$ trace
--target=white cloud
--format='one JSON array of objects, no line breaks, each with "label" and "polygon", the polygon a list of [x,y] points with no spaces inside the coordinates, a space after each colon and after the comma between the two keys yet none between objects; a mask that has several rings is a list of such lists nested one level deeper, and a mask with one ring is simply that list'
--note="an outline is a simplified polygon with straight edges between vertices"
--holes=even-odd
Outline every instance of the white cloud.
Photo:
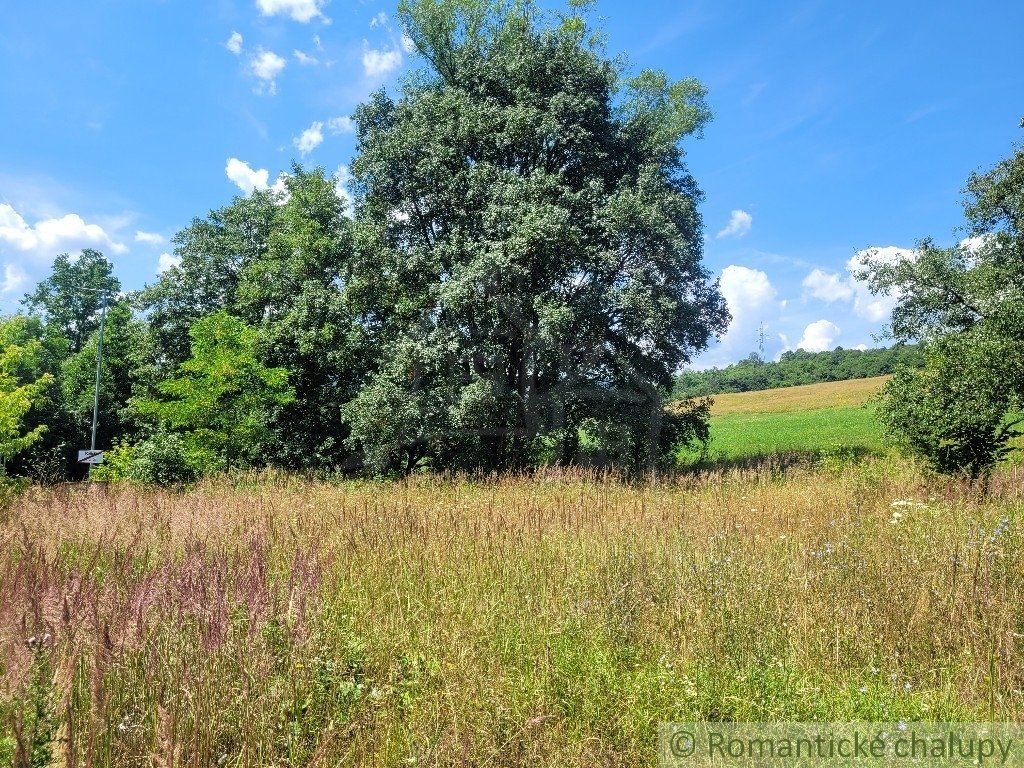
[{"label": "white cloud", "polygon": [[388,17],[385,12],[381,11],[373,17],[370,23],[370,28],[381,26],[385,26],[388,21]]},{"label": "white cloud", "polygon": [[745,211],[741,210],[733,210],[728,223],[722,230],[717,233],[717,238],[721,238],[733,236],[738,237],[742,237],[750,231],[753,219],[751,215]]},{"label": "white cloud", "polygon": [[229,158],[226,165],[225,170],[228,179],[235,184],[247,196],[256,190],[268,190],[283,196],[281,202],[287,201],[288,197],[286,182],[287,174],[280,173],[272,186],[269,182],[270,174],[267,169],[255,169],[248,163],[236,158]]},{"label": "white cloud", "polygon": [[767,306],[775,297],[777,293],[765,272],[736,265],[729,265],[723,271],[720,278],[720,289],[734,318],[743,318]]},{"label": "white cloud", "polygon": [[898,295],[873,295],[866,281],[856,277],[869,259],[875,262],[892,264],[904,259],[916,259],[916,250],[893,246],[865,249],[857,252],[846,264],[847,275],[826,272],[820,269],[814,269],[803,279],[804,296],[818,299],[830,304],[837,301],[853,303],[853,311],[859,317],[876,323],[888,319],[898,300]]},{"label": "white cloud", "polygon": [[326,23],[327,19],[323,14],[321,9],[325,0],[256,0],[256,5],[263,16],[285,15],[301,23],[307,23],[315,18],[322,18]]},{"label": "white cloud", "polygon": [[366,77],[377,78],[385,77],[400,66],[402,62],[402,56],[400,50],[375,50],[367,47],[364,51],[362,61]]},{"label": "white cloud", "polygon": [[917,256],[916,250],[892,246],[860,250],[847,261],[847,270],[851,274],[850,283],[854,291],[854,311],[856,315],[872,322],[882,322],[889,318],[899,299],[898,294],[886,295],[875,295],[870,291],[867,282],[857,279],[856,275],[865,265],[868,259],[878,263],[894,264],[902,260],[914,260]]},{"label": "white cloud", "polygon": [[324,49],[319,35],[314,35],[313,40],[315,49],[322,52]]},{"label": "white cloud", "polygon": [[805,329],[797,347],[810,352],[820,352],[832,349],[841,332],[840,328],[830,321],[823,319],[809,324]]},{"label": "white cloud", "polygon": [[250,66],[252,73],[262,81],[260,92],[265,92],[273,96],[276,92],[276,78],[286,66],[286,60],[272,51],[261,50],[251,61]]},{"label": "white cloud", "polygon": [[74,253],[88,246],[118,254],[127,253],[127,246],[118,241],[99,224],[86,222],[80,215],[73,213],[37,221],[31,226],[9,203],[0,203],[0,247],[10,248],[44,261],[50,260],[62,252]]},{"label": "white cloud", "polygon": [[990,234],[985,234],[966,238],[960,241],[959,247],[971,253],[975,253],[985,246],[988,242],[994,236]]},{"label": "white cloud", "polygon": [[233,54],[237,56],[241,53],[243,44],[243,37],[239,32],[233,31],[230,37],[225,43],[225,47]]},{"label": "white cloud", "polygon": [[249,195],[255,190],[268,189],[269,171],[265,169],[253,169],[248,163],[235,158],[229,158],[226,165],[225,171],[228,179],[234,183],[244,194]]},{"label": "white cloud", "polygon": [[401,39],[401,43],[402,49],[408,54],[413,54],[416,50],[415,41],[407,34],[403,32]]},{"label": "white cloud", "polygon": [[181,258],[169,253],[163,253],[159,255],[157,273],[161,274],[174,267],[178,266],[181,262]]},{"label": "white cloud", "polygon": [[157,245],[164,242],[164,237],[158,233],[153,233],[140,230],[135,232],[134,238],[136,242],[139,242],[152,245]]},{"label": "white cloud", "polygon": [[863,343],[862,343],[855,345],[854,349],[861,351],[866,351],[868,348],[867,344]]},{"label": "white cloud", "polygon": [[802,285],[805,294],[829,303],[837,301],[849,301],[854,296],[854,289],[851,284],[851,280],[842,277],[836,273],[827,273],[820,269],[815,269],[803,279]]},{"label": "white cloud", "polygon": [[730,265],[725,268],[720,277],[720,291],[726,302],[732,318],[727,332],[721,340],[718,350],[722,356],[745,355],[757,348],[759,326],[769,313],[774,314],[777,292],[765,272],[738,265]]},{"label": "white cloud", "polygon": [[8,263],[4,265],[3,279],[0,283],[0,294],[6,294],[16,292],[26,284],[28,280],[28,276],[24,270],[16,264]]},{"label": "white cloud", "polygon": [[304,156],[318,147],[324,141],[323,126],[323,122],[317,121],[299,135],[293,139],[293,143],[300,153]]},{"label": "white cloud", "polygon": [[327,123],[328,130],[333,134],[348,133],[354,132],[355,128],[354,120],[347,116],[339,116],[328,120]]},{"label": "white cloud", "polygon": [[294,57],[301,65],[308,66],[313,66],[319,64],[319,60],[315,57],[311,56],[300,50],[296,49],[292,52]]}]

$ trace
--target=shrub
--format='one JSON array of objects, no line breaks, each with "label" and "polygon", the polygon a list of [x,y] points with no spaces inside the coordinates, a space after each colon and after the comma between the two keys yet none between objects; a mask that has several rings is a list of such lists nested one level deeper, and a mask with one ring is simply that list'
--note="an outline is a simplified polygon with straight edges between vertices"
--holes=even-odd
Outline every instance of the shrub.
[{"label": "shrub", "polygon": [[206,472],[219,467],[218,463],[208,461],[204,453],[193,446],[180,434],[161,430],[135,445],[120,445],[105,454],[105,463],[94,467],[93,479],[113,481],[130,481],[147,484],[168,485],[193,482]]}]

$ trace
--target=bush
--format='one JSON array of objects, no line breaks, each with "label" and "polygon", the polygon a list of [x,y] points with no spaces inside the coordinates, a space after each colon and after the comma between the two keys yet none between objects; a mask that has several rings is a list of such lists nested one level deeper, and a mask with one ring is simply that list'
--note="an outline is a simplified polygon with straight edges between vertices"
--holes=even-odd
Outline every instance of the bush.
[{"label": "bush", "polygon": [[216,462],[207,462],[202,452],[189,445],[188,441],[180,434],[164,431],[158,431],[148,438],[134,445],[120,445],[105,454],[105,463],[94,467],[92,479],[111,481],[130,481],[147,484],[168,485],[192,482],[204,474],[204,470],[217,466]]}]

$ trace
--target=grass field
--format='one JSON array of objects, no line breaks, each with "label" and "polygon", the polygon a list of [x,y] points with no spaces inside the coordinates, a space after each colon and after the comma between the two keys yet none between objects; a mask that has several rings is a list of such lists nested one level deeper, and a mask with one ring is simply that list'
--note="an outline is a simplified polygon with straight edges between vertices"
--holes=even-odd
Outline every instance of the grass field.
[{"label": "grass field", "polygon": [[[766,457],[787,455],[813,457],[838,454],[857,456],[879,453],[885,449],[881,428],[875,417],[875,406],[871,401],[888,377],[799,386],[765,391],[716,395],[712,409],[711,440],[706,461],[718,462],[755,461]],[[696,452],[685,451],[680,455],[683,463],[693,463],[701,458]]]},{"label": "grass field", "polygon": [[[172,492],[121,485],[32,488],[0,512],[0,764],[32,766],[644,766],[654,764],[658,722],[704,720],[773,721],[1019,720],[1024,718],[1024,466],[1002,466],[983,497],[977,486],[929,476],[898,455],[872,456],[882,445],[868,401],[880,379],[718,397],[714,408],[712,449],[729,458],[695,473],[639,483],[585,474],[555,473],[488,481],[420,476],[401,483],[325,482],[274,474],[235,476]],[[860,461],[795,462],[779,473],[764,456],[824,454],[864,448]]]},{"label": "grass field", "polygon": [[0,761],[22,765],[130,766],[290,765],[445,766],[640,766],[654,763],[656,723],[674,719],[966,720],[1023,718],[1024,469],[998,472],[988,498],[961,484],[927,478],[901,462],[867,460],[838,470],[797,468],[783,475],[736,470],[642,485],[567,475],[475,482],[425,478],[399,484],[319,483],[273,475],[207,483],[181,493],[127,487],[32,489],[0,515]]}]

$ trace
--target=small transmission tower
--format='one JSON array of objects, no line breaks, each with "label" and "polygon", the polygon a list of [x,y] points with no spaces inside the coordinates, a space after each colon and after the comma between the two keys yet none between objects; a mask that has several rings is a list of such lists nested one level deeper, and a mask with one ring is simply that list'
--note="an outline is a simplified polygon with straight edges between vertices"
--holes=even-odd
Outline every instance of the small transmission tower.
[{"label": "small transmission tower", "polygon": [[761,322],[759,326],[759,352],[762,362],[765,358],[765,336],[766,328],[764,322]]}]

